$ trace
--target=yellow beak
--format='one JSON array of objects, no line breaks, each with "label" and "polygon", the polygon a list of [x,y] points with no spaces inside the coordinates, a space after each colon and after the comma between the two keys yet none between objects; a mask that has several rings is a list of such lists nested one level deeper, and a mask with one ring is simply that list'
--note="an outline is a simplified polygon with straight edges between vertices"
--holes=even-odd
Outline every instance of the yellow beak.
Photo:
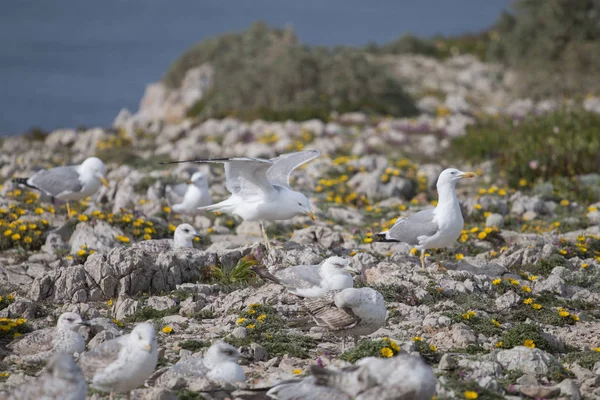
[{"label": "yellow beak", "polygon": [[107,186],[108,188],[109,184],[106,178],[105,178],[101,176],[100,179],[102,183],[106,188]]},{"label": "yellow beak", "polygon": [[146,344],[145,346],[144,344],[144,348],[147,352],[151,352],[152,350],[152,345],[150,344]]},{"label": "yellow beak", "polygon": [[476,177],[476,174],[472,172],[466,172],[460,177],[463,178],[472,178]]},{"label": "yellow beak", "polygon": [[317,220],[317,216],[312,212],[308,211],[310,212],[306,212],[306,216],[307,214],[313,221]]}]

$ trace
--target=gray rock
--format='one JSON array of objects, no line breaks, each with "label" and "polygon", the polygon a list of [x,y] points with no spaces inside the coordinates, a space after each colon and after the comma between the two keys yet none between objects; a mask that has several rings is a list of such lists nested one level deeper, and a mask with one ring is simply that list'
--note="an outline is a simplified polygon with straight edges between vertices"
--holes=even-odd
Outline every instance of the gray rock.
[{"label": "gray rock", "polygon": [[502,227],[504,223],[504,219],[502,215],[497,213],[493,213],[489,215],[488,216],[485,223],[486,227],[495,227],[500,228]]},{"label": "gray rock", "polygon": [[457,323],[452,328],[452,338],[454,343],[456,347],[465,347],[471,344],[477,344],[477,336],[470,327],[463,323]]},{"label": "gray rock", "polygon": [[239,326],[235,328],[234,328],[230,335],[232,337],[238,339],[245,339],[247,336],[247,330],[245,327],[241,327]]},{"label": "gray rock", "polygon": [[103,221],[95,220],[92,222],[80,222],[77,226],[69,241],[71,250],[71,254],[75,254],[84,246],[97,251],[106,251],[112,248],[117,244],[116,237],[124,234],[122,230],[111,225]]},{"label": "gray rock", "polygon": [[558,363],[554,357],[541,349],[535,348],[531,349],[523,346],[518,346],[511,349],[499,351],[496,355],[497,360],[506,370],[521,370],[522,372],[536,376],[547,374],[550,365]]},{"label": "gray rock", "polygon": [[344,241],[342,234],[331,229],[330,227],[314,225],[304,229],[296,230],[290,240],[297,243],[304,244],[319,244],[326,248],[332,248],[341,246]]},{"label": "gray rock", "polygon": [[176,306],[176,302],[168,296],[153,296],[147,299],[146,306],[154,309],[160,311],[166,310]]},{"label": "gray rock", "polygon": [[563,279],[557,275],[551,274],[545,279],[538,281],[534,287],[533,293],[538,294],[546,292],[552,293],[560,296],[564,296],[565,292],[565,283]]},{"label": "gray rock", "polygon": [[531,398],[536,399],[544,399],[554,397],[560,393],[560,389],[555,387],[535,386],[523,386],[518,388],[519,392]]},{"label": "gray rock", "polygon": [[135,314],[140,308],[139,301],[130,298],[124,297],[119,297],[119,299],[114,303],[113,308],[113,313],[116,319],[120,320],[128,316]]},{"label": "gray rock", "polygon": [[59,233],[51,232],[47,235],[45,243],[42,247],[41,250],[47,253],[55,254],[59,250],[66,249],[69,247],[63,238]]},{"label": "gray rock", "polygon": [[506,310],[511,308],[515,305],[520,301],[520,297],[516,293],[511,290],[496,298],[495,302],[496,308],[500,311]]},{"label": "gray rock", "polygon": [[457,361],[455,357],[455,356],[449,353],[445,353],[441,358],[439,363],[438,365],[438,369],[443,370],[451,370],[457,367]]},{"label": "gray rock", "polygon": [[571,379],[565,379],[557,385],[555,386],[560,390],[560,394],[563,395],[568,396],[569,399],[574,400],[580,400],[582,397],[577,384]]},{"label": "gray rock", "polygon": [[176,400],[179,398],[176,393],[166,388],[145,388],[134,390],[131,394],[131,400]]}]

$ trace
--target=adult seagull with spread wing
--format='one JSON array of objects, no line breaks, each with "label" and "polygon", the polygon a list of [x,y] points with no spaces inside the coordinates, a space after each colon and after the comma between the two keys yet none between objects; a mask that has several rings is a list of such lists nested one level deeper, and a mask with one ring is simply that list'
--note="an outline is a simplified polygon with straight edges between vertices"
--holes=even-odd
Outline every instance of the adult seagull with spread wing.
[{"label": "adult seagull with spread wing", "polygon": [[259,221],[262,233],[268,249],[270,249],[269,241],[262,221],[273,221],[290,219],[297,215],[307,214],[315,221],[316,217],[311,211],[309,200],[304,194],[291,190],[289,183],[290,175],[294,169],[319,156],[320,152],[317,149],[299,152],[289,153],[270,159],[249,158],[245,157],[192,160],[169,162],[165,163],[180,163],[184,162],[207,163],[225,163],[226,187],[232,195],[227,199],[219,203],[198,208],[204,210],[223,212],[238,216],[247,221]]},{"label": "adult seagull with spread wing", "polygon": [[[464,178],[472,178],[476,176],[473,172],[463,172],[453,168],[448,168],[441,172],[437,180],[438,202],[435,208],[423,210],[405,218],[400,218],[389,230],[377,234],[379,241],[390,242],[403,242],[412,245],[421,252],[420,258],[423,271],[425,267],[424,258],[426,249],[439,248],[444,248],[449,246],[457,240],[461,233],[464,225],[464,221],[456,194],[455,188],[458,181]],[[438,268],[443,269],[438,260]]]}]

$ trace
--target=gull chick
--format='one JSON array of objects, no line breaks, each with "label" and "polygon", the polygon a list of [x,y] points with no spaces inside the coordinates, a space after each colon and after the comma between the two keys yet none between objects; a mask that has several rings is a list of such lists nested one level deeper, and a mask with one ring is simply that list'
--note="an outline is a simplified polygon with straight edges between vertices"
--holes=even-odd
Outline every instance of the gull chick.
[{"label": "gull chick", "polygon": [[313,298],[322,296],[331,291],[352,288],[354,283],[352,275],[348,271],[349,260],[335,256],[327,259],[319,265],[301,265],[284,268],[277,271],[272,274],[262,265],[255,265],[252,267],[253,271],[263,278],[286,287],[291,293],[301,297],[306,297]]},{"label": "gull chick", "polygon": [[6,397],[0,393],[0,400],[85,400],[87,395],[87,385],[80,369],[75,363],[70,355],[63,353],[58,353],[50,359],[42,373],[34,380],[25,382]]},{"label": "gull chick", "polygon": [[207,180],[202,172],[195,172],[188,183],[182,183],[175,185],[167,185],[165,189],[166,198],[173,211],[182,214],[199,214],[198,208],[212,204],[213,200],[209,192]]},{"label": "gull chick", "polygon": [[241,356],[238,350],[234,347],[226,343],[220,341],[213,344],[206,352],[203,357],[194,355],[180,360],[174,365],[167,369],[157,371],[150,380],[156,380],[157,386],[165,386],[169,381],[181,377],[186,380],[190,380],[200,377],[205,377],[214,381],[232,383],[245,381],[245,374],[243,368],[237,363]]},{"label": "gull chick", "polygon": [[166,162],[171,163],[191,162],[200,163],[225,163],[226,187],[232,195],[227,199],[219,203],[199,208],[202,210],[217,211],[235,215],[246,221],[259,221],[264,240],[269,250],[270,246],[263,222],[268,221],[287,220],[299,215],[305,214],[315,221],[316,217],[312,212],[308,198],[302,193],[291,190],[289,183],[291,173],[299,166],[319,156],[320,152],[316,150],[305,151],[285,154],[272,159],[249,158],[243,157],[233,158],[208,159]]},{"label": "gull chick", "polygon": [[108,182],[105,177],[106,173],[104,164],[99,158],[93,157],[88,157],[82,164],[69,166],[64,166],[41,170],[36,173],[29,178],[14,178],[12,181],[40,191],[53,199],[56,199],[67,202],[68,214],[70,217],[70,210],[69,201],[76,201],[84,199],[92,195],[103,185],[108,186]]},{"label": "gull chick", "polygon": [[[423,210],[405,218],[399,218],[393,226],[388,230],[377,234],[378,240],[384,242],[403,242],[415,246],[420,252],[421,269],[425,269],[425,249],[445,248],[453,244],[461,234],[464,222],[455,188],[459,180],[466,178],[472,178],[476,176],[473,172],[465,172],[452,168],[448,168],[441,172],[437,180],[438,202],[436,207]],[[438,268],[444,269],[438,261]]]},{"label": "gull chick", "polygon": [[303,300],[303,306],[318,326],[325,327],[331,332],[342,337],[342,352],[344,351],[345,337],[351,336],[356,346],[359,336],[368,335],[375,332],[384,325],[387,315],[384,299],[381,293],[368,287],[362,288],[349,288],[337,291],[332,291],[321,297]]},{"label": "gull chick", "polygon": [[111,400],[114,392],[127,393],[127,398],[130,398],[130,391],[142,385],[155,369],[158,359],[158,349],[155,330],[150,323],[139,323],[130,333],[105,342],[84,353],[78,361],[84,375],[90,382],[92,387],[103,392],[110,392]]},{"label": "gull chick", "polygon": [[78,332],[79,326],[89,326],[89,323],[81,318],[79,314],[71,312],[60,314],[56,327],[49,328],[38,330],[22,336],[7,346],[15,354],[9,357],[19,359],[27,363],[36,363],[46,361],[56,353],[65,353],[71,355],[77,353],[81,353],[85,350],[86,344],[85,340]]}]

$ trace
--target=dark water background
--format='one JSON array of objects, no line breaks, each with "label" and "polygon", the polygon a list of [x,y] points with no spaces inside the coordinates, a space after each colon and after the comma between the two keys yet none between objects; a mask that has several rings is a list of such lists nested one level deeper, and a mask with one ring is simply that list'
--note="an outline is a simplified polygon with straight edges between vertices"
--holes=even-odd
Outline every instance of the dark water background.
[{"label": "dark water background", "polygon": [[293,25],[303,43],[325,45],[363,45],[370,42],[385,43],[406,32],[427,37],[439,34],[449,35],[479,31],[491,26],[502,9],[508,8],[509,0],[307,0],[299,1],[277,0],[100,0],[5,0],[0,7],[0,136],[16,134],[37,126],[47,130],[63,127],[110,125],[121,107],[136,110],[146,84],[159,79],[178,55],[203,38],[228,31],[245,29],[253,22],[260,19],[277,26]]}]

